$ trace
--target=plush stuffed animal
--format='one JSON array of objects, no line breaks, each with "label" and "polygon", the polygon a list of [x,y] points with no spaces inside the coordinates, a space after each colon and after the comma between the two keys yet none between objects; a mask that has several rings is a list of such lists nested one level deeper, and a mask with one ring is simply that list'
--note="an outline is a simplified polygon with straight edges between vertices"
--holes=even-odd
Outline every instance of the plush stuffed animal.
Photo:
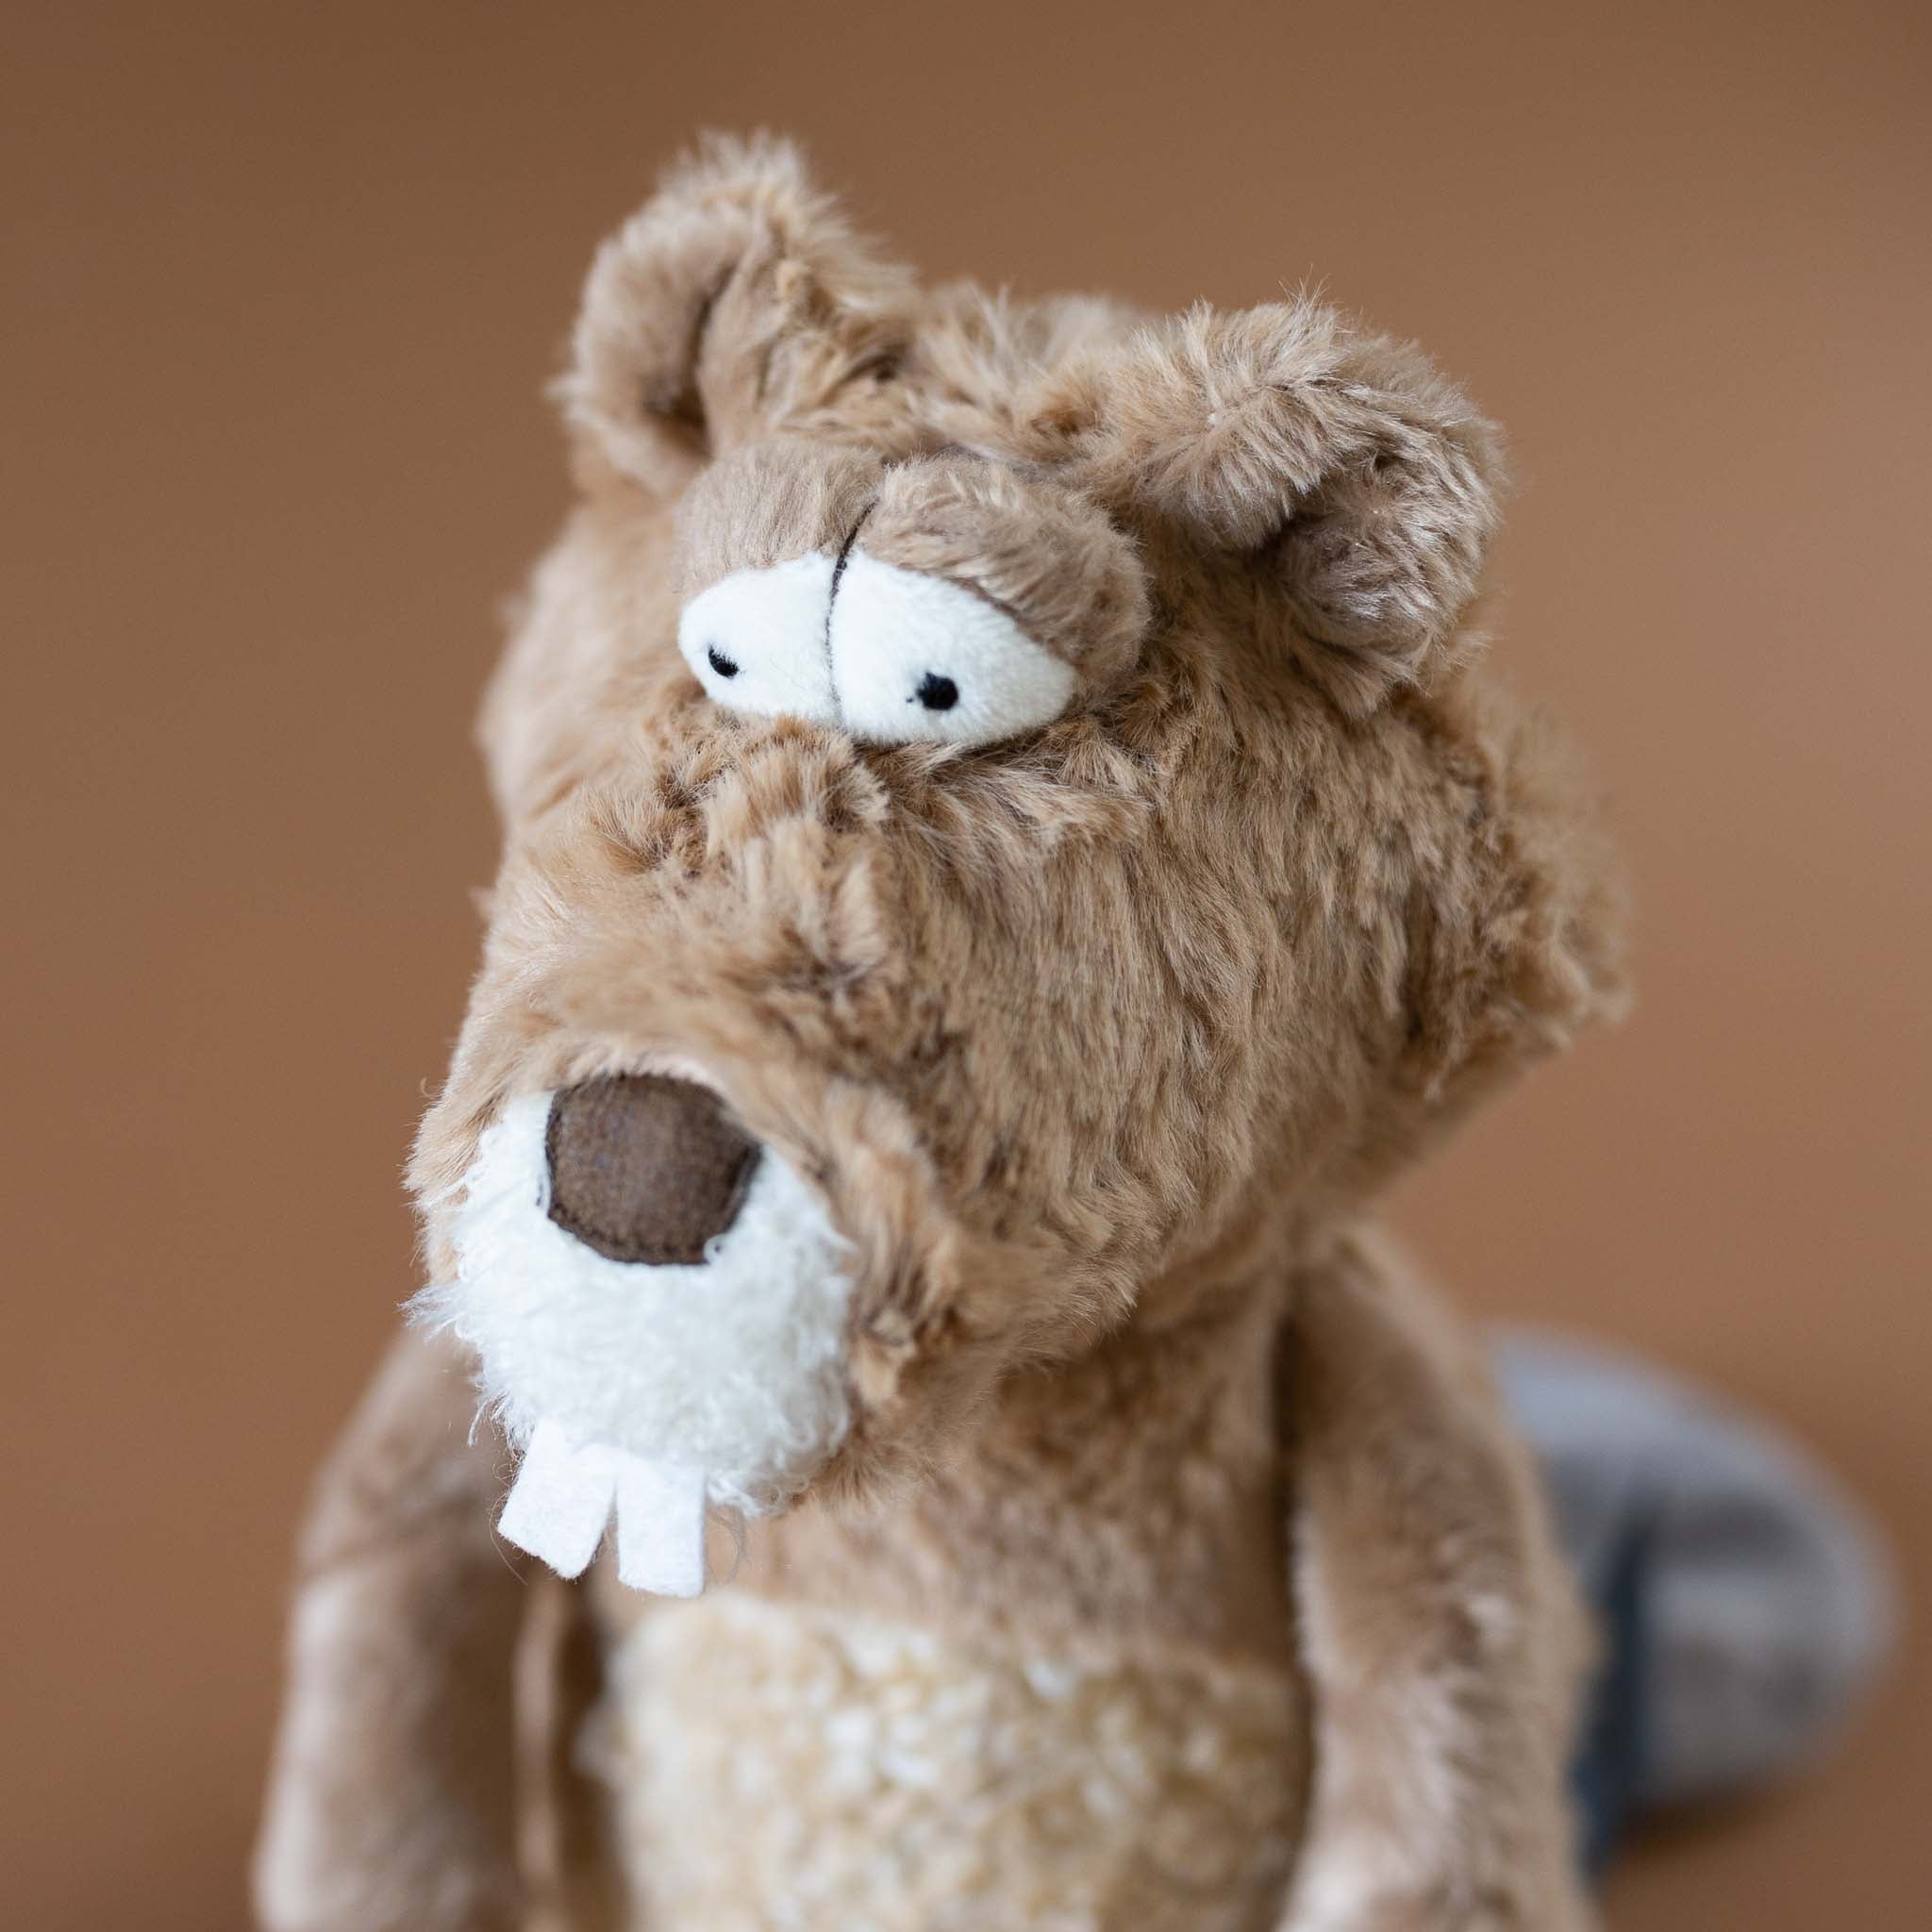
[{"label": "plush stuffed animal", "polygon": [[482,727],[507,847],[466,1026],[414,1162],[433,1284],[325,1475],[305,1545],[288,1710],[258,1875],[264,1920],[280,1932],[616,1924],[659,1932],[1555,1932],[1586,1924],[1563,1774],[1586,1641],[1535,1479],[1474,1348],[1370,1224],[1377,1195],[1479,1098],[1619,1003],[1617,899],[1590,810],[1545,730],[1486,688],[1476,606],[1501,485],[1495,432],[1418,352],[1307,300],[1151,322],[1109,303],[923,290],[857,240],[780,144],[709,146],[596,257],[561,391],[583,498],[537,575]]}]

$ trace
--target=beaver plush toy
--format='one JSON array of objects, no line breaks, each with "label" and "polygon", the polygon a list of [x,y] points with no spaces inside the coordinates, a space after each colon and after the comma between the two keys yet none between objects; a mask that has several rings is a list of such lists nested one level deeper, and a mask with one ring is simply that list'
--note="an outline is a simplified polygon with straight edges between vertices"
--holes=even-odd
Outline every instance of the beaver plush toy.
[{"label": "beaver plush toy", "polygon": [[305,1546],[287,1713],[258,1876],[265,1923],[293,1932],[613,1924],[657,1932],[1329,1932],[1584,1925],[1562,1776],[1585,1643],[1532,1474],[1471,1347],[1368,1224],[1376,1196],[1478,1098],[1618,1003],[1616,900],[1590,815],[1544,730],[1485,690],[1476,609],[1501,480],[1495,432],[1418,352],[1307,300],[1153,322],[1108,303],[924,290],[857,240],[783,145],[716,143],[681,169],[595,259],[561,392],[583,499],[537,575],[482,727],[507,847],[466,1026],[414,1162],[433,1283],[325,1477]]}]

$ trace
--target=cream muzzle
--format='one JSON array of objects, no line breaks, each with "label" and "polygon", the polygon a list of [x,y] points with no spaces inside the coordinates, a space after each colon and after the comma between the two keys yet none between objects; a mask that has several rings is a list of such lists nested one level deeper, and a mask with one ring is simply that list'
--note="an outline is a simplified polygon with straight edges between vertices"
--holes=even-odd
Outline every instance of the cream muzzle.
[{"label": "cream muzzle", "polygon": [[777,1154],[739,1138],[745,1157],[738,1173],[698,1120],[603,1119],[570,1142],[575,1091],[521,1095],[481,1137],[453,1230],[458,1279],[426,1291],[424,1311],[475,1350],[483,1391],[523,1459],[498,1525],[506,1539],[572,1577],[589,1565],[615,1514],[617,1568],[625,1584],[664,1594],[695,1595],[704,1588],[704,1527],[708,1507],[767,1515],[795,1497],[841,1442],[849,1423],[845,1368],[850,1278],[845,1249],[818,1197]]}]

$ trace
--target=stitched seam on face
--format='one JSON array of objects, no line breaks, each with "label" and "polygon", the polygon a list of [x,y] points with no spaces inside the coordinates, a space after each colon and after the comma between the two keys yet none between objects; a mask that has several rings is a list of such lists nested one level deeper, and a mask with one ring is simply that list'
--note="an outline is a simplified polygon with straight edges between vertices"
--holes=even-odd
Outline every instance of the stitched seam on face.
[{"label": "stitched seam on face", "polygon": [[836,558],[828,590],[824,635],[824,652],[838,723],[842,726],[845,721],[835,680],[831,676],[831,631],[834,608],[841,582],[863,525],[875,506],[869,503],[847,535]]}]

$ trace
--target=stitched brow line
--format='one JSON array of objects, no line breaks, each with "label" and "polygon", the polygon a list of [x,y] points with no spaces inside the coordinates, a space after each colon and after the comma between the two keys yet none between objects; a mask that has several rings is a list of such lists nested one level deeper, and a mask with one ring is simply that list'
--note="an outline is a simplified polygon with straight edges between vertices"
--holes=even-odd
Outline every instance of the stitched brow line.
[{"label": "stitched brow line", "polygon": [[961,576],[941,575],[938,580],[963,591],[975,597],[1009,621],[1024,636],[1036,643],[1041,642],[1028,621],[1016,607],[972,580]]},{"label": "stitched brow line", "polygon": [[832,614],[841,581],[864,523],[870,515],[874,506],[869,504],[860,515],[846,537],[836,558],[829,586],[824,625],[824,644],[828,659],[830,655]]},{"label": "stitched brow line", "polygon": [[[832,648],[831,635],[833,613],[841,582],[863,525],[875,506],[875,499],[862,510],[845,538],[835,560],[826,601],[823,645],[829,678]],[[841,724],[843,721],[843,708],[834,686],[833,696],[834,707]]]}]

